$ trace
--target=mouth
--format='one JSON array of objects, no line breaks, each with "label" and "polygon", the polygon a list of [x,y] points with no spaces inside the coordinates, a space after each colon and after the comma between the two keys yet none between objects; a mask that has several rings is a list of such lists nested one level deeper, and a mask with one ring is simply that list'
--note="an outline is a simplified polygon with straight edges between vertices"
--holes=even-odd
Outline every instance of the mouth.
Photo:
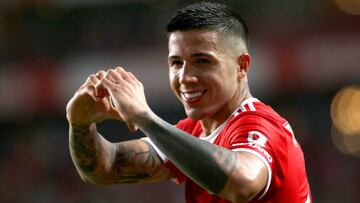
[{"label": "mouth", "polygon": [[197,91],[181,92],[182,97],[185,102],[189,103],[193,103],[199,101],[205,93],[207,91],[203,90],[205,91]]}]

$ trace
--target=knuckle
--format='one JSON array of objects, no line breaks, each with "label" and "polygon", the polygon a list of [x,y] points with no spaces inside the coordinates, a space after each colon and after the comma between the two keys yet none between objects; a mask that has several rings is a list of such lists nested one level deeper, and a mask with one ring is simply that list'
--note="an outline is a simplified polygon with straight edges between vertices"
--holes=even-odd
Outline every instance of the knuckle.
[{"label": "knuckle", "polygon": [[112,69],[108,69],[106,73],[107,76],[111,74],[114,74],[114,70]]},{"label": "knuckle", "polygon": [[116,70],[120,70],[123,71],[125,69],[123,67],[119,66],[118,67],[117,65]]},{"label": "knuckle", "polygon": [[88,81],[92,82],[98,79],[96,75],[95,74],[91,74],[89,77],[90,80]]},{"label": "knuckle", "polygon": [[96,73],[96,76],[100,79],[105,73],[106,72],[102,69],[100,70]]}]

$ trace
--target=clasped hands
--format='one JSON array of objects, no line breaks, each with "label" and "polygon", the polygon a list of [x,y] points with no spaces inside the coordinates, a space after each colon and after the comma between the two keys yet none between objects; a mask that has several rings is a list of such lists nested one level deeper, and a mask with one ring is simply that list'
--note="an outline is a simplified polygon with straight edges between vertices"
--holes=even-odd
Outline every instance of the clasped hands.
[{"label": "clasped hands", "polygon": [[121,67],[116,67],[118,68],[106,70],[108,71],[100,70],[95,74],[91,74],[84,83],[77,91],[68,103],[66,108],[67,116],[70,125],[74,124],[81,125],[89,125],[92,123],[98,123],[107,119],[116,119],[126,122],[131,132],[137,130],[136,124],[136,118],[139,114],[150,110],[146,100],[142,83],[130,72],[126,71]]}]

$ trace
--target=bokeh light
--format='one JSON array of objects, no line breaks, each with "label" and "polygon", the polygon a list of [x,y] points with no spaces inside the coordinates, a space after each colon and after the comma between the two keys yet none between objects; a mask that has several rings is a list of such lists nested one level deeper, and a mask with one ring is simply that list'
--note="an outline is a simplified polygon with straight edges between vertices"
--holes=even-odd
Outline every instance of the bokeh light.
[{"label": "bokeh light", "polygon": [[360,0],[334,0],[337,5],[339,8],[339,9],[348,14],[353,15],[360,15]]},{"label": "bokeh light", "polygon": [[333,142],[340,152],[347,153],[355,156],[360,158],[360,86],[347,86],[349,87],[342,88],[335,96],[332,101],[331,108],[331,115],[333,126],[331,133]]}]

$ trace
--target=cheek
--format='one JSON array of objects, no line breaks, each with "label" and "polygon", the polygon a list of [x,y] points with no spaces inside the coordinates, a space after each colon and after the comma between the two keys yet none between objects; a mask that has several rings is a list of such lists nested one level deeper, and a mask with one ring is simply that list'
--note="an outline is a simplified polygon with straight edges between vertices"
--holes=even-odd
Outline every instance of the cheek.
[{"label": "cheek", "polygon": [[177,74],[176,74],[170,70],[169,73],[169,79],[170,85],[172,90],[176,93],[178,88],[177,89],[178,85],[178,79]]},{"label": "cheek", "polygon": [[213,87],[216,92],[215,92],[217,99],[222,100],[226,100],[233,95],[235,90],[236,90],[236,75],[234,75],[233,73],[229,75],[224,75],[221,77],[217,77]]}]

